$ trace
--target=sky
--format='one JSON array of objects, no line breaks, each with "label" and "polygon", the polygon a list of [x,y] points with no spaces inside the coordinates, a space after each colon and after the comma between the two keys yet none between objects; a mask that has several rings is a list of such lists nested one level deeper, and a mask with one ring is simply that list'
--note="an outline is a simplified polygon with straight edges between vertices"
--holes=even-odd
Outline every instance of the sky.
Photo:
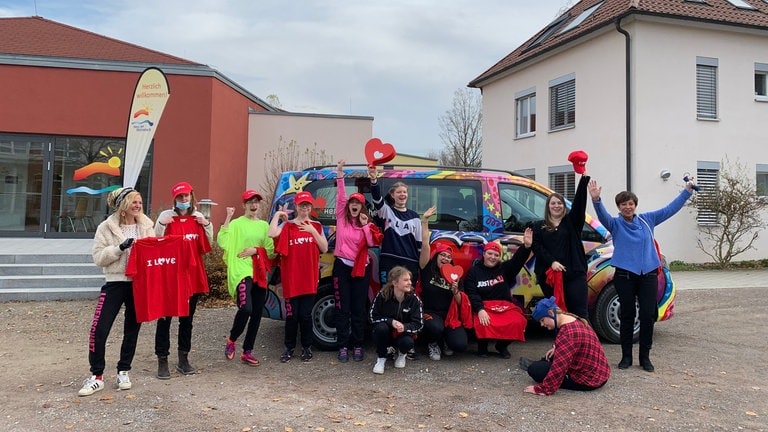
[{"label": "sky", "polygon": [[210,66],[263,100],[269,95],[277,95],[284,110],[292,112],[374,117],[373,135],[393,145],[398,152],[422,156],[441,148],[439,117],[451,108],[454,94],[545,26],[577,0],[165,0],[152,3],[116,0],[0,0],[0,17],[38,16]]}]

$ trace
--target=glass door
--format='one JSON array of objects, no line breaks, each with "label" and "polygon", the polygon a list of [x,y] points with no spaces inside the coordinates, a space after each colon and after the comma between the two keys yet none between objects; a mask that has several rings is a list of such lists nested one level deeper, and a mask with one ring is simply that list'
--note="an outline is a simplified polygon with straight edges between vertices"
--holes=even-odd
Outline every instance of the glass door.
[{"label": "glass door", "polygon": [[45,181],[45,165],[44,156],[49,143],[41,137],[20,136],[22,137],[0,136],[0,235],[27,236],[39,236],[43,229],[41,225],[44,210],[42,205]]}]

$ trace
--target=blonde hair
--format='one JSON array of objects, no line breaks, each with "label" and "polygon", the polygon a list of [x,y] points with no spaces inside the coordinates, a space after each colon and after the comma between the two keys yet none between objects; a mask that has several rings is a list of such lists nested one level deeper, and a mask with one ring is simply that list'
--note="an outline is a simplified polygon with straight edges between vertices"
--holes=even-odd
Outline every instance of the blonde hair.
[{"label": "blonde hair", "polygon": [[137,196],[141,197],[140,193],[132,188],[119,188],[114,190],[108,195],[107,202],[110,207],[119,215],[121,225],[125,225],[127,221],[124,214],[129,211],[130,207]]},{"label": "blonde hair", "polygon": [[394,282],[399,279],[406,275],[412,276],[411,272],[406,268],[402,266],[395,266],[388,272],[387,277],[387,281],[381,289],[382,296],[385,300],[389,300],[393,296],[394,292]]},{"label": "blonde hair", "polygon": [[391,195],[396,189],[400,187],[404,187],[407,191],[408,187],[404,182],[398,181],[399,182],[395,182],[390,188],[388,192],[389,195]]}]

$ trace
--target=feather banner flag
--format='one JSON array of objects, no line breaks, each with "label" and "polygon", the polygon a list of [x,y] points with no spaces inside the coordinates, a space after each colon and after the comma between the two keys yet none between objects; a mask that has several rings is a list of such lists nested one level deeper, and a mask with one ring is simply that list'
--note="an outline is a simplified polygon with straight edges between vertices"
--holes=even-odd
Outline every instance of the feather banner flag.
[{"label": "feather banner flag", "polygon": [[170,95],[170,90],[164,73],[158,68],[150,67],[143,71],[137,83],[134,93],[128,121],[126,140],[126,148],[123,183],[123,187],[135,187],[140,171],[164,109]]}]

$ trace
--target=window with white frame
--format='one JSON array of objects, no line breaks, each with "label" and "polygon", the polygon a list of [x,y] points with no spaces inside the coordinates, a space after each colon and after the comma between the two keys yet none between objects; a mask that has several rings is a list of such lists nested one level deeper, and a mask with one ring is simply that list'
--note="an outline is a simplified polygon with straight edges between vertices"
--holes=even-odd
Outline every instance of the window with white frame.
[{"label": "window with white frame", "polygon": [[768,100],[768,63],[755,63],[755,71],[754,75],[755,79],[755,95],[757,100]]},{"label": "window with white frame", "polygon": [[718,115],[717,110],[717,77],[718,59],[706,57],[696,57],[696,63],[697,115],[698,119],[717,119]]},{"label": "window with white frame", "polygon": [[756,164],[756,195],[763,197],[768,197],[768,164]]},{"label": "window with white frame", "polygon": [[549,187],[555,191],[563,195],[567,200],[573,200],[575,193],[575,175],[572,165],[562,165],[560,166],[554,166],[549,168]]},{"label": "window with white frame", "polygon": [[535,87],[519,92],[515,94],[516,103],[516,137],[519,138],[535,135],[536,127],[536,98]]},{"label": "window with white frame", "polygon": [[550,94],[550,131],[573,127],[575,123],[575,72],[553,80],[549,82]]},{"label": "window with white frame", "polygon": [[708,208],[710,203],[717,198],[718,183],[720,166],[719,162],[697,161],[696,183],[701,189],[697,192],[698,200],[697,224],[702,225],[714,225],[717,221],[717,213]]}]

